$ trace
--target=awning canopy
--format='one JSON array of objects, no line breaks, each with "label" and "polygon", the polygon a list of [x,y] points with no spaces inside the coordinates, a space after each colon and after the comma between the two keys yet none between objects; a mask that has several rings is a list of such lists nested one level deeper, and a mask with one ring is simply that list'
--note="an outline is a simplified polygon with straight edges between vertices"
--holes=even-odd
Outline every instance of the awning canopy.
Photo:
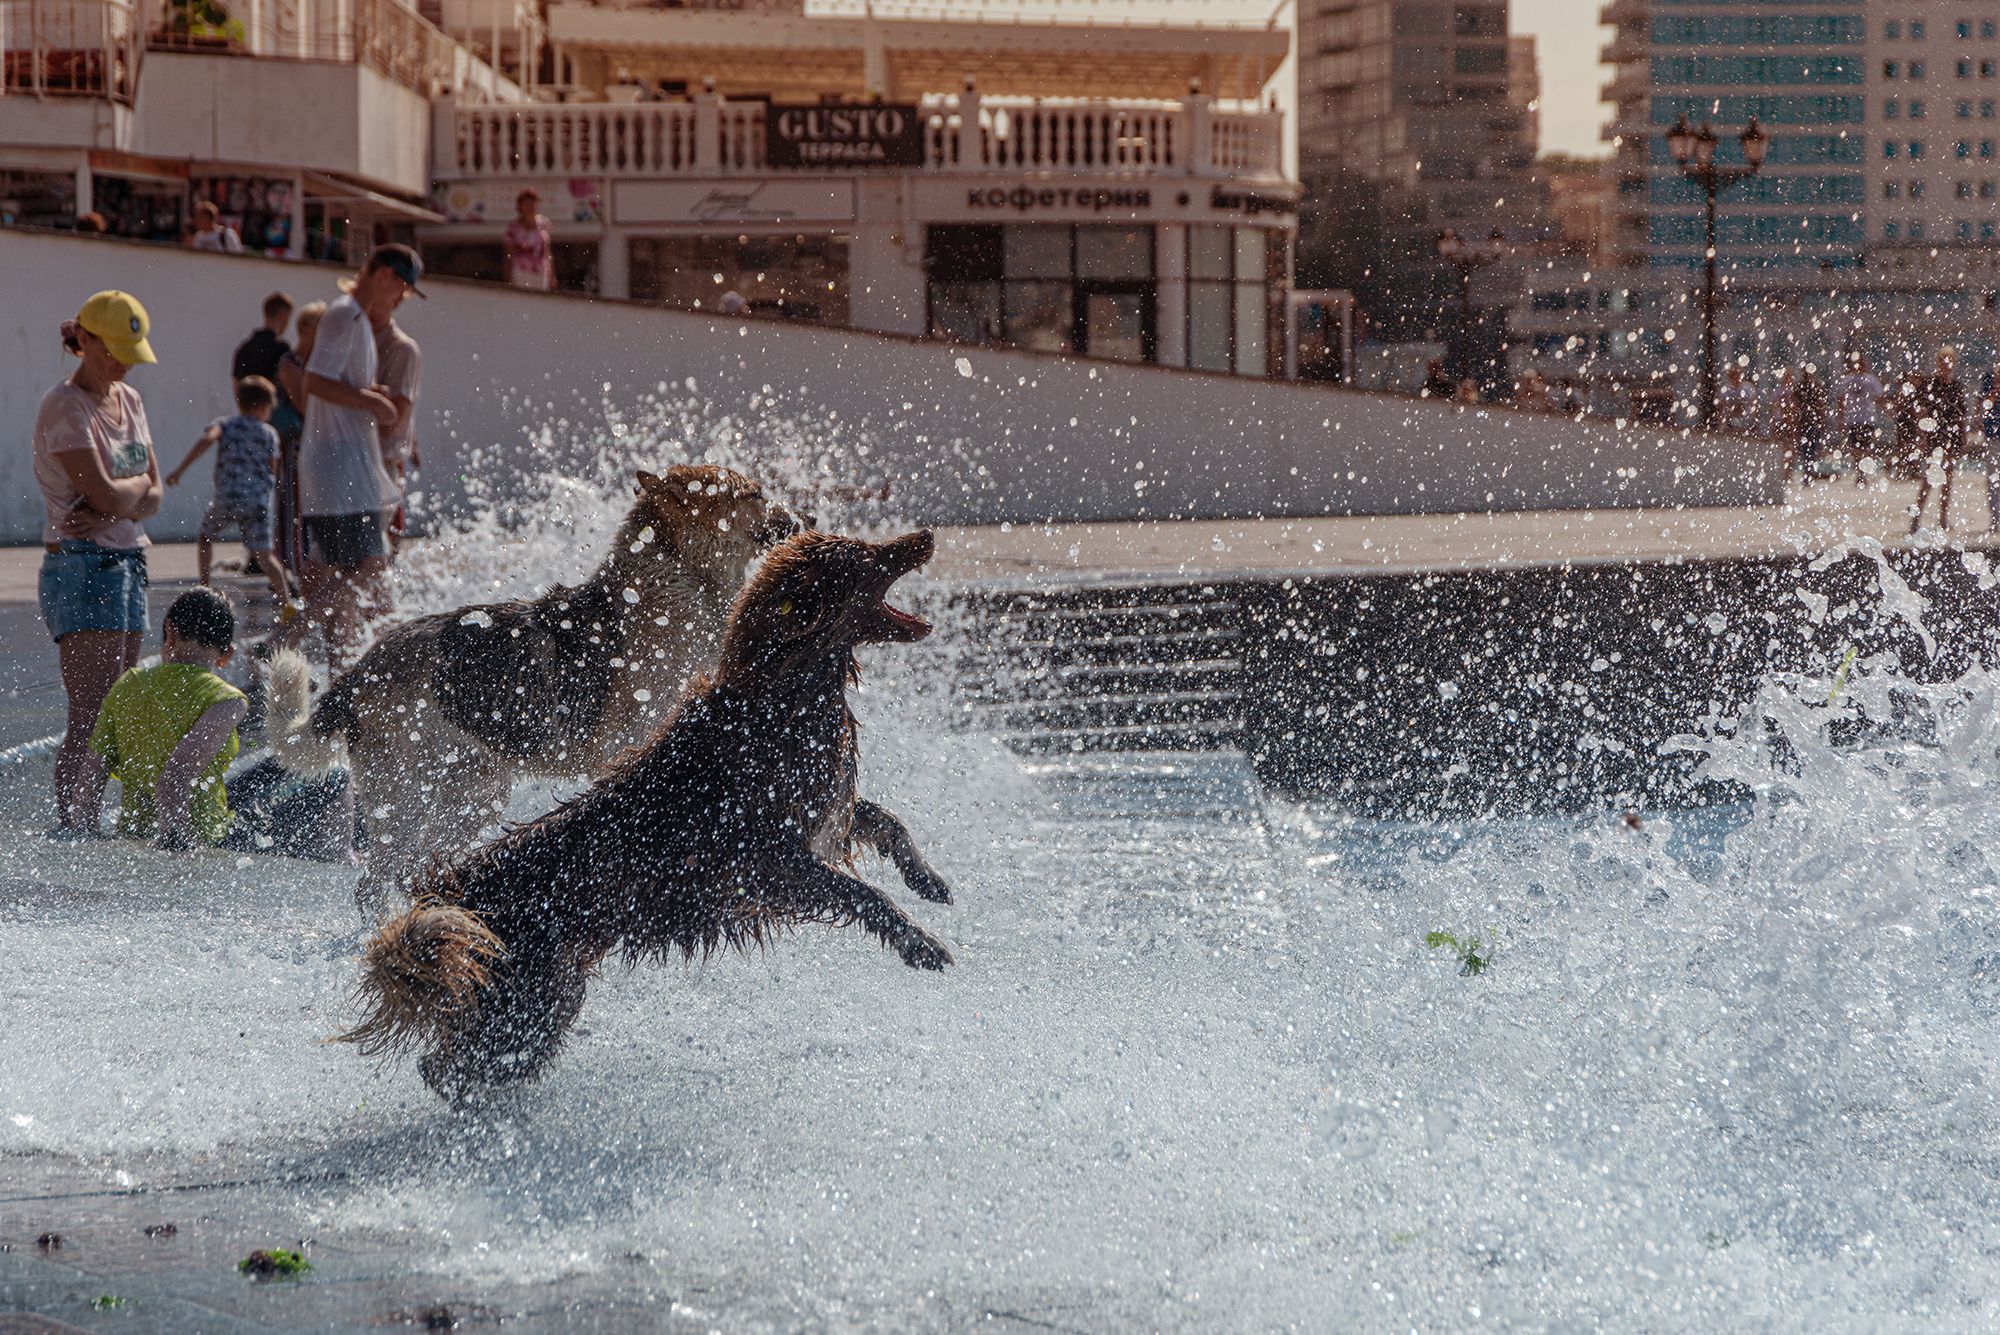
[{"label": "awning canopy", "polygon": [[443,215],[430,209],[333,176],[314,172],[303,172],[301,180],[307,199],[322,203],[344,203],[366,205],[365,212],[391,214],[413,222],[440,223],[446,221]]}]

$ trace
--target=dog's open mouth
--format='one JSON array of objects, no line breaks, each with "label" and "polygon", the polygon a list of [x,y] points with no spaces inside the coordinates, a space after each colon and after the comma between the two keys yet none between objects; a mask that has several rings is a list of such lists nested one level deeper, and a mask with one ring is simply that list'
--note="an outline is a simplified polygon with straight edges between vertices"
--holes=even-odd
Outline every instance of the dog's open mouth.
[{"label": "dog's open mouth", "polygon": [[892,606],[887,597],[890,587],[900,578],[922,567],[932,556],[935,544],[931,533],[926,530],[909,534],[882,545],[878,550],[877,560],[886,577],[875,591],[876,604],[868,613],[870,639],[888,642],[913,642],[927,637],[932,631],[933,625],[925,618]]}]

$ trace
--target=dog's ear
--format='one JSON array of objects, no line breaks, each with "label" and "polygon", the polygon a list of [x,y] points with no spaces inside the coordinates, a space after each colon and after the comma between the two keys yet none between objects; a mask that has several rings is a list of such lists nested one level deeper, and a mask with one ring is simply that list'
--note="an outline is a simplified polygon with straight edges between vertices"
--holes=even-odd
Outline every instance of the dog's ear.
[{"label": "dog's ear", "polygon": [[650,471],[642,469],[636,472],[637,489],[635,494],[642,496],[663,493],[668,488],[665,480]]}]

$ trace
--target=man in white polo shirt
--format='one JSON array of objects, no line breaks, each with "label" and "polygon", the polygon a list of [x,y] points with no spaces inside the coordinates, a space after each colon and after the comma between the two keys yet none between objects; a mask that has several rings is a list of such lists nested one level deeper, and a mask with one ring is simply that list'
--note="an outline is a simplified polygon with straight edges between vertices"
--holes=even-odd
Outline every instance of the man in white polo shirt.
[{"label": "man in white polo shirt", "polygon": [[299,505],[308,542],[303,585],[312,620],[325,627],[330,664],[339,671],[360,644],[360,602],[386,571],[390,552],[384,521],[385,511],[397,503],[400,490],[384,469],[379,433],[398,424],[399,408],[379,383],[374,320],[386,321],[408,294],[425,295],[417,288],[423,268],[414,251],[404,245],[384,245],[371,254],[357,279],[342,284],[347,294],[329,305],[321,319],[305,378],[309,395],[298,459]]}]

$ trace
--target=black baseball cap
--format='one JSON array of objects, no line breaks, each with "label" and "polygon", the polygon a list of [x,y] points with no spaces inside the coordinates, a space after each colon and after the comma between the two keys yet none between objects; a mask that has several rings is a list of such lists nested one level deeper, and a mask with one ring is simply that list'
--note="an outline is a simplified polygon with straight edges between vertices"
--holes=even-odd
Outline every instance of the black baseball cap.
[{"label": "black baseball cap", "polygon": [[408,285],[412,294],[422,299],[427,299],[427,295],[417,287],[425,271],[421,259],[411,247],[393,243],[380,246],[371,253],[365,267],[369,269],[388,269]]}]

